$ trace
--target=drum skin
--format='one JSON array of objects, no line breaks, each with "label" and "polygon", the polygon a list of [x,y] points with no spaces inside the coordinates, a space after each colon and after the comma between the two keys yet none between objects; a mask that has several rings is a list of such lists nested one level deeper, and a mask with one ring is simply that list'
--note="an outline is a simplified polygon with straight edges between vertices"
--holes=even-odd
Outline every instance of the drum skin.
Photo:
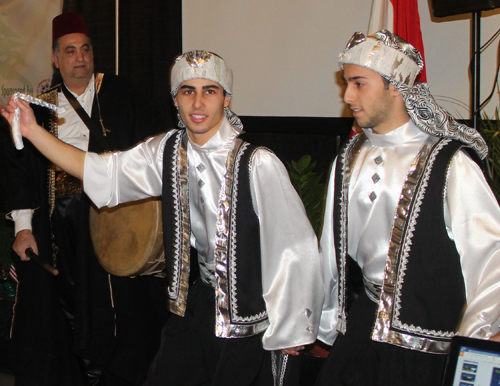
[{"label": "drum skin", "polygon": [[105,207],[98,209],[92,205],[90,211],[90,232],[95,253],[102,267],[111,274],[123,277],[145,275],[165,276],[162,271],[165,266],[162,223],[161,204],[161,198],[148,198],[148,199],[121,204],[112,208]]}]

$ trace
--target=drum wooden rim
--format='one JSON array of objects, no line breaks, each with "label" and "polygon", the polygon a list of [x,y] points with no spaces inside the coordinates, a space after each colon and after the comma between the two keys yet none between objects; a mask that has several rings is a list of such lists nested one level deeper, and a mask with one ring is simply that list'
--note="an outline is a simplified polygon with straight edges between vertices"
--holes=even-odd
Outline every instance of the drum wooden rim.
[{"label": "drum wooden rim", "polygon": [[90,216],[90,230],[93,247],[100,264],[108,272],[116,276],[122,277],[156,273],[164,268],[163,231],[161,217],[161,198],[151,198],[127,203],[111,208],[104,208],[98,209],[91,205]]}]

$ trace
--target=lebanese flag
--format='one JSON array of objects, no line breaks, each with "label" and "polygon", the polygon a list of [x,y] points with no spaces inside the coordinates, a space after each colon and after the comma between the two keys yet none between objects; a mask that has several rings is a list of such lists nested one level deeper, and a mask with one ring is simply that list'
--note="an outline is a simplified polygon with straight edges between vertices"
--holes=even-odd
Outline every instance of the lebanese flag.
[{"label": "lebanese flag", "polygon": [[[373,0],[370,19],[368,29],[369,34],[376,32],[382,29],[387,29],[399,36],[412,45],[419,51],[425,64],[424,51],[418,8],[418,0]],[[425,66],[417,77],[416,81],[427,82]]]}]

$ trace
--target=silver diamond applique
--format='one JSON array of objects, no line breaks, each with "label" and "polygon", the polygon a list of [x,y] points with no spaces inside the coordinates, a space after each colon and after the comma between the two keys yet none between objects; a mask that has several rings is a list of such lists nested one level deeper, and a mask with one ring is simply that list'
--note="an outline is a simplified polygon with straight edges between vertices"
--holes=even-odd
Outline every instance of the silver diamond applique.
[{"label": "silver diamond applique", "polygon": [[202,163],[200,163],[197,167],[196,165],[196,169],[200,172],[204,172],[202,171],[206,170],[206,168],[204,164]]},{"label": "silver diamond applique", "polygon": [[376,172],[372,177],[373,184],[374,182],[375,184],[380,181],[381,178],[380,177]]},{"label": "silver diamond applique", "polygon": [[375,192],[371,192],[369,196],[370,199],[373,203],[377,197],[376,193]]},{"label": "silver diamond applique", "polygon": [[205,182],[204,181],[200,179],[198,182],[199,189],[200,188],[202,188],[205,184]]},{"label": "silver diamond applique", "polygon": [[312,311],[308,308],[306,308],[304,313],[307,318],[311,318],[310,317],[312,313]]},{"label": "silver diamond applique", "polygon": [[487,313],[483,311],[484,312],[477,313],[476,315],[481,322],[485,322],[488,321],[489,317]]},{"label": "silver diamond applique", "polygon": [[374,162],[378,165],[380,165],[383,161],[383,160],[382,156],[377,156],[374,160]]}]

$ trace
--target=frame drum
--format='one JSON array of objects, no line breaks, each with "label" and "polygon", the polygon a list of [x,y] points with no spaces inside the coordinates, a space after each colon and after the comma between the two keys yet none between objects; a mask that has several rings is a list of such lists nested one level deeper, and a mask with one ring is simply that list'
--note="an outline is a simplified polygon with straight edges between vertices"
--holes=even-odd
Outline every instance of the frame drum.
[{"label": "frame drum", "polygon": [[166,276],[162,271],[165,266],[161,205],[161,198],[157,197],[121,204],[112,208],[105,207],[98,209],[92,204],[90,211],[90,232],[95,253],[102,267],[110,274],[123,277],[130,276],[149,275]]}]

